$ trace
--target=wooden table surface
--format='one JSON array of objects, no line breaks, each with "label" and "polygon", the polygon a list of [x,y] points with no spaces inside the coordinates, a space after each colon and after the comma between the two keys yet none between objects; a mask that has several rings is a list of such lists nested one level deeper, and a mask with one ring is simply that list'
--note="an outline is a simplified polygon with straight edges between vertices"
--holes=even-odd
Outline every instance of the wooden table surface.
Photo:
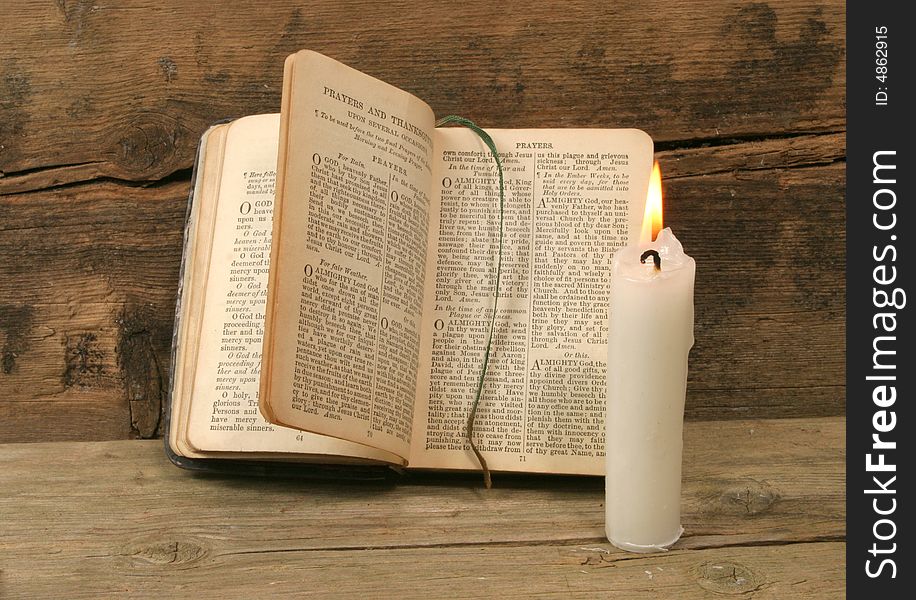
[{"label": "wooden table surface", "polygon": [[[0,445],[0,591],[0,597],[138,595],[253,597],[270,592],[381,596],[594,596],[618,590],[622,597],[839,597],[844,563],[843,435],[845,404],[845,6],[830,0],[586,2],[433,3],[295,0],[249,3],[171,0],[54,1],[0,1]],[[418,95],[439,115],[458,113],[488,127],[639,127],[653,136],[666,183],[666,219],[697,261],[696,336],[688,385],[684,538],[672,553],[649,557],[621,554],[603,542],[601,481],[554,478],[513,481],[486,493],[464,479],[423,480],[387,488],[192,476],[165,463],[161,438],[183,226],[194,151],[201,132],[216,120],[279,110],[283,58],[301,48],[312,48]]]},{"label": "wooden table surface", "polygon": [[604,538],[603,481],[593,478],[496,478],[496,488],[484,491],[478,478],[437,477],[389,485],[199,476],[168,464],[159,441],[130,441],[11,444],[0,447],[0,598],[98,598],[107,596],[252,598],[300,595],[374,598],[535,597],[705,598],[735,595],[751,599],[843,598],[845,561],[844,422],[839,418],[690,422],[686,428],[682,539],[667,554],[639,555],[616,551]]}]

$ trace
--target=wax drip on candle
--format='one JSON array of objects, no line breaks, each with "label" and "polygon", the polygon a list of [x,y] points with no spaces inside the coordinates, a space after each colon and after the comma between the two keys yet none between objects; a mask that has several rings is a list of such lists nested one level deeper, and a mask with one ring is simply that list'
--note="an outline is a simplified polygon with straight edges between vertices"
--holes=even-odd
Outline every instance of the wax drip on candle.
[{"label": "wax drip on candle", "polygon": [[656,272],[661,271],[661,258],[658,252],[653,249],[651,249],[644,252],[640,257],[640,263],[645,264],[647,259],[651,256],[653,258],[654,268]]},{"label": "wax drip on candle", "polygon": [[[695,261],[683,252],[682,246],[669,228],[662,228],[660,169],[656,165],[649,190],[642,237],[616,252],[612,260],[608,326],[606,441],[605,534],[614,546],[630,552],[663,552],[678,540],[683,532],[680,521],[683,450],[683,424],[689,350],[693,346]],[[661,271],[662,253],[665,260],[665,272]]]}]

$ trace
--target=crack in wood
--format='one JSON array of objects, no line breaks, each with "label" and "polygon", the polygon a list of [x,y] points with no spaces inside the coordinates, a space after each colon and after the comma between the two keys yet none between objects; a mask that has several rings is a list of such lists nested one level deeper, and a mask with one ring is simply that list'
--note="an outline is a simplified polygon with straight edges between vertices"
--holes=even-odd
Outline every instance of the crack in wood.
[{"label": "crack in wood", "polygon": [[669,175],[665,177],[666,181],[687,179],[714,175],[729,174],[741,172],[758,171],[785,170],[801,170],[827,167],[836,164],[846,164],[846,157],[841,157],[828,160],[820,161],[814,161],[807,163],[802,163],[791,165],[782,165],[766,166],[754,168],[750,167],[705,171],[701,173],[694,173],[682,175]]},{"label": "crack in wood", "polygon": [[[134,218],[131,214],[126,213],[123,219],[102,221],[93,221],[81,222],[77,225],[72,223],[64,223],[38,224],[30,226],[4,228],[0,223],[0,233],[22,232],[33,230],[46,231],[53,228],[76,228],[82,231],[112,225],[122,225],[126,223],[133,224],[163,224],[163,217],[159,217],[142,219]],[[38,304],[51,306],[61,304],[66,305],[68,302],[43,302]]]},{"label": "crack in wood", "polygon": [[774,540],[756,540],[726,541],[715,543],[703,543],[704,539],[708,536],[700,535],[694,537],[686,536],[682,539],[689,543],[684,544],[682,549],[687,550],[717,549],[728,548],[751,547],[782,546],[788,546],[802,544],[827,543],[846,542],[846,536],[839,534],[826,534],[794,539]]},{"label": "crack in wood", "polygon": [[69,169],[80,167],[99,165],[106,164],[106,161],[86,161],[84,162],[70,163],[53,165],[41,166],[28,169],[24,169],[16,171],[6,171],[0,170],[0,179],[8,179],[43,173]]},{"label": "crack in wood", "polygon": [[655,142],[654,147],[656,152],[664,152],[680,150],[699,149],[711,148],[744,144],[804,138],[815,138],[847,133],[845,129],[836,129],[813,132],[792,132],[763,134],[733,135],[725,137],[708,137],[690,138]]},{"label": "crack in wood", "polygon": [[[156,189],[177,182],[189,184],[194,170],[189,167],[176,170],[161,178],[149,180],[134,180],[104,175],[91,176],[83,179],[43,184],[38,186],[19,185],[16,184],[22,179],[28,179],[30,176],[16,177],[10,177],[0,180],[0,196],[14,196],[47,191],[56,191],[94,185],[101,183],[111,183],[130,188]],[[54,175],[53,168],[47,174]],[[43,178],[50,180],[51,176]],[[96,163],[83,163],[89,165]],[[44,170],[41,175],[45,175]]]},{"label": "crack in wood", "polygon": [[[63,189],[102,182],[109,182],[129,187],[154,188],[177,181],[190,182],[193,171],[192,167],[182,167],[158,179],[131,179],[105,175],[102,168],[96,174],[86,173],[86,177],[62,181],[55,181],[71,171],[111,164],[105,161],[87,161],[78,163],[37,167],[18,171],[0,172],[0,195],[9,196],[40,191]],[[725,138],[695,138],[655,142],[655,153],[662,155],[688,150],[705,150],[765,142],[813,139],[845,134],[845,130],[830,130],[821,132],[792,132],[762,135],[732,136]],[[842,156],[809,161],[796,164],[770,165],[755,168],[749,167],[705,171],[693,174],[665,176],[667,180],[735,172],[780,169],[801,169],[825,166],[838,163],[845,163],[846,157]]]},{"label": "crack in wood", "polygon": [[[414,543],[360,546],[356,545],[320,547],[298,547],[259,549],[216,553],[220,556],[231,556],[255,554],[308,553],[321,552],[353,552],[406,550],[417,549],[437,549],[485,547],[496,547],[519,548],[535,546],[554,547],[560,548],[590,544],[609,544],[606,538],[602,537],[586,538],[500,541],[484,540],[476,541],[432,543],[428,544]],[[748,547],[783,546],[806,544],[846,542],[846,535],[829,535],[805,537],[783,540],[767,540],[723,541],[719,543],[691,543],[691,541],[700,541],[709,536],[703,535],[693,537],[686,534],[677,545],[666,552],[651,554],[633,554],[611,549],[609,554],[601,554],[601,559],[610,564],[631,560],[648,560],[676,553],[680,551]],[[593,548],[582,550],[593,552],[597,551]],[[588,559],[580,564],[588,564]]]}]

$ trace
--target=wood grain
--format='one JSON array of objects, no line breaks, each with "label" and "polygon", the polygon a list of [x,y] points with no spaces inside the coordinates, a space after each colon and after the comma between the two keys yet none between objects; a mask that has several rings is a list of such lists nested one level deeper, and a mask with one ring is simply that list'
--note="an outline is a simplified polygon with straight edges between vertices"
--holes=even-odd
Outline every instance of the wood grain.
[{"label": "wood grain", "polygon": [[7,217],[0,227],[0,282],[0,363],[0,385],[4,392],[0,405],[0,441],[80,439],[89,440],[155,436],[159,431],[167,380],[172,328],[188,185],[184,182],[149,189],[131,188],[111,183],[56,189],[47,192],[0,197],[0,210]]},{"label": "wood grain", "polygon": [[90,555],[80,560],[61,556],[61,564],[39,563],[30,573],[16,569],[8,575],[7,599],[53,597],[60,589],[60,577],[67,576],[69,598],[146,597],[192,598],[209,597],[216,592],[224,599],[309,595],[321,598],[427,599],[432,598],[612,598],[643,599],[671,598],[693,600],[740,594],[757,600],[812,599],[831,600],[845,596],[845,543],[820,543],[773,547],[747,547],[670,553],[664,556],[610,556],[590,545],[520,545],[447,548],[404,548],[371,550],[250,552],[209,554],[193,541],[128,545],[112,554]]},{"label": "wood grain", "polygon": [[835,598],[842,593],[845,527],[844,420],[835,418],[690,423],[686,426],[683,508],[685,536],[669,553],[651,556],[624,555],[603,540],[603,482],[598,478],[498,477],[493,491],[480,490],[478,478],[418,477],[395,486],[201,476],[179,470],[166,462],[160,442],[41,443],[0,446],[0,512],[5,518],[0,534],[0,591],[5,599],[54,595],[65,577],[70,598],[134,595],[200,596],[220,590],[222,597],[249,597],[303,590],[323,596],[460,597],[491,595],[525,598],[536,590],[550,596],[583,597],[612,592],[643,599],[659,592],[668,597],[704,598],[714,594],[749,594],[756,598]]},{"label": "wood grain", "polygon": [[[845,560],[845,278],[845,12],[842,4],[808,0],[595,3],[465,2],[461,5],[397,2],[287,0],[226,6],[217,0],[127,0],[113,4],[81,0],[0,4],[0,330],[0,442],[35,441],[0,446],[0,598],[177,597],[257,597],[308,593],[323,597],[669,597],[842,598]],[[666,178],[667,220],[698,262],[696,346],[692,352],[687,411],[683,506],[684,537],[670,553],[645,557],[620,553],[603,540],[603,481],[585,478],[498,477],[496,490],[480,491],[478,478],[415,475],[396,486],[198,476],[168,465],[159,441],[45,442],[49,440],[112,440],[160,436],[190,168],[200,133],[215,120],[278,110],[283,58],[299,48],[313,48],[420,96],[439,114],[459,113],[490,127],[639,127],[653,135]]]},{"label": "wood grain", "polygon": [[469,2],[458,12],[447,6],[353,0],[331,3],[281,1],[223,9],[219,2],[129,0],[112,5],[80,0],[61,0],[55,3],[0,3],[5,38],[0,53],[0,387],[0,442],[116,439],[160,436],[190,167],[199,134],[217,119],[278,110],[283,58],[298,48],[311,47],[419,95],[440,114],[459,112],[485,124],[509,127],[634,126],[654,136],[666,179],[668,220],[697,262],[697,344],[691,356],[687,419],[840,415],[845,411],[845,64],[845,14],[841,4],[810,1],[619,3],[598,8],[587,2],[565,3],[561,11],[549,4]]},{"label": "wood grain", "polygon": [[768,171],[747,171],[672,180],[667,186],[667,223],[674,224],[680,240],[697,261],[696,300],[696,342],[690,356],[689,397],[692,418],[720,419],[728,416],[844,414],[845,403],[845,163],[822,167]]},{"label": "wood grain", "polygon": [[5,42],[0,54],[0,174],[29,177],[31,189],[104,177],[150,182],[190,166],[199,134],[214,120],[279,110],[283,59],[296,49],[311,48],[409,91],[428,102],[437,114],[463,114],[488,127],[640,127],[660,142],[743,139],[845,130],[845,12],[842,4],[815,0],[724,3],[718,1],[617,3],[599,5],[583,1],[563,4],[466,2],[458,12],[449,4],[350,0],[332,3],[294,0],[242,4],[225,11],[219,1],[137,0],[106,4],[82,0],[60,0],[54,3],[1,3]]},{"label": "wood grain", "polygon": [[[696,301],[696,346],[692,352],[687,411],[688,419],[841,415],[845,405],[845,285],[844,164],[838,162],[841,138],[828,136],[740,144],[746,148],[705,148],[659,152],[663,170],[675,174],[666,184],[668,220],[699,265]],[[157,436],[165,394],[187,191],[187,183],[178,181],[151,187],[134,187],[108,181],[0,197],[0,210],[9,216],[0,226],[0,253],[12,259],[0,265],[0,280],[16,284],[0,286],[0,380],[8,393],[0,399],[0,441],[108,439]]]}]

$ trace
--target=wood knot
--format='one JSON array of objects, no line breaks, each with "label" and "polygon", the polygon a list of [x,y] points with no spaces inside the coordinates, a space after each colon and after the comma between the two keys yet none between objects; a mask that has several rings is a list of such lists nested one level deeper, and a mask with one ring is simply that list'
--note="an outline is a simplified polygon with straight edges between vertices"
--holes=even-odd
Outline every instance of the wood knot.
[{"label": "wood knot", "polygon": [[34,308],[27,305],[0,305],[0,368],[3,374],[11,375],[16,367],[18,357],[30,349],[32,341],[32,332],[34,320]]},{"label": "wood knot", "polygon": [[126,130],[122,130],[114,142],[114,151],[115,161],[122,170],[125,178],[154,179],[161,178],[176,170],[180,152],[185,141],[185,136],[179,123],[167,115],[152,112],[133,116]]},{"label": "wood knot", "polygon": [[200,559],[206,555],[206,550],[196,543],[185,541],[163,541],[135,546],[126,553],[136,561],[158,565],[183,565]]},{"label": "wood knot", "polygon": [[694,575],[699,585],[706,590],[714,593],[739,595],[759,590],[765,582],[760,579],[753,571],[746,566],[732,561],[712,561],[698,565],[694,570]]},{"label": "wood knot", "polygon": [[66,388],[75,387],[91,387],[100,381],[104,372],[105,356],[99,345],[97,334],[91,333],[69,333],[64,336],[65,348],[65,368],[63,376],[63,383]]},{"label": "wood knot", "polygon": [[778,490],[767,482],[750,479],[731,484],[720,496],[718,504],[728,513],[739,515],[756,515],[769,510],[771,506],[779,500],[781,496]]},{"label": "wood knot", "polygon": [[158,433],[166,390],[165,375],[161,366],[157,352],[162,343],[157,340],[168,338],[168,332],[161,332],[162,324],[156,320],[151,310],[143,305],[131,302],[127,304],[117,321],[119,329],[116,352],[131,420],[131,427],[140,438],[153,438]]}]

